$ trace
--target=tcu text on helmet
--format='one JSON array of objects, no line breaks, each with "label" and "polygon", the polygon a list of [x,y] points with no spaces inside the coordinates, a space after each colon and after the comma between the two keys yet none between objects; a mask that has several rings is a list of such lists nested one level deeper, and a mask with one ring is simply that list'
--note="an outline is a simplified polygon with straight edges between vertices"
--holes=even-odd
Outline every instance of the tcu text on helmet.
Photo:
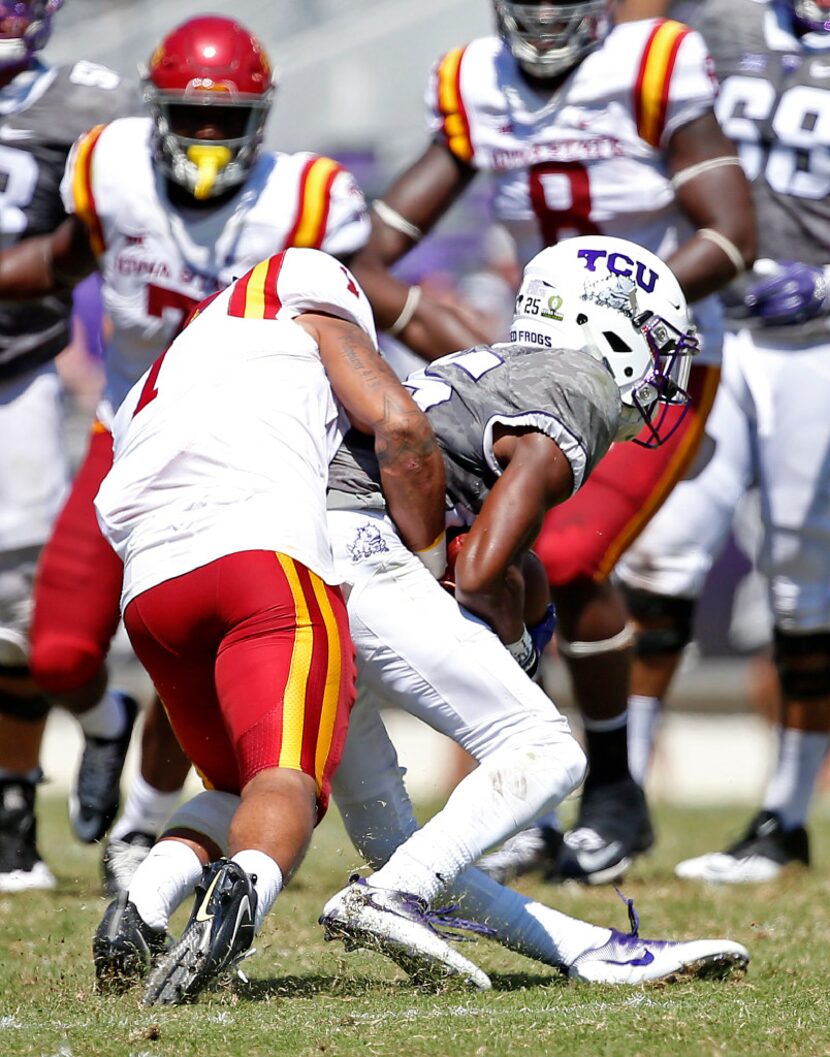
[{"label": "tcu text on helmet", "polygon": [[585,261],[586,269],[594,274],[597,270],[597,263],[603,259],[607,269],[611,274],[633,279],[640,288],[648,293],[653,293],[658,277],[656,272],[639,261],[617,251],[609,253],[605,250],[584,248],[578,250],[577,257]]}]

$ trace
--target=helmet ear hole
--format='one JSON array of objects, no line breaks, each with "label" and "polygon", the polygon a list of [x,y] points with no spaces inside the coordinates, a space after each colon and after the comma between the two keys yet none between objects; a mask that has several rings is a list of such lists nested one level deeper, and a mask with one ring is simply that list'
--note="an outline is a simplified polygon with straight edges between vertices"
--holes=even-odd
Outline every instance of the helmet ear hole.
[{"label": "helmet ear hole", "polygon": [[609,346],[613,352],[622,353],[630,353],[632,349],[618,334],[612,331],[604,331],[603,335]]}]

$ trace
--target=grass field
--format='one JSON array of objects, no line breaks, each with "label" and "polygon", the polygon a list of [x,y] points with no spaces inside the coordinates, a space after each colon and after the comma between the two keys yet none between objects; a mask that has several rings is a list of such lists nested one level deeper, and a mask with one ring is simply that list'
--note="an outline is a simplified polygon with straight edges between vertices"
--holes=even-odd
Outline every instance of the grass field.
[{"label": "grass field", "polygon": [[[70,838],[61,801],[44,799],[41,842],[60,881],[57,893],[0,896],[0,1057],[369,1057],[501,1057],[507,1055],[582,1057],[759,1057],[830,1057],[830,820],[825,812],[812,826],[815,862],[812,871],[792,874],[780,883],[739,890],[705,889],[673,879],[670,865],[686,855],[718,846],[744,824],[745,811],[663,810],[657,813],[660,838],[655,854],[638,864],[623,887],[637,901],[644,937],[725,935],[747,944],[753,956],[748,974],[743,980],[622,989],[568,983],[553,972],[484,940],[466,951],[491,975],[495,990],[483,995],[452,991],[435,995],[415,991],[395,967],[369,952],[345,954],[340,945],[324,944],[316,919],[324,899],[342,885],[355,860],[333,811],[319,831],[301,874],[282,895],[247,967],[250,983],[229,985],[207,993],[193,1007],[143,1009],[137,995],[101,998],[94,991],[89,942],[105,905],[99,891],[97,850],[79,846]],[[539,883],[522,887],[566,912],[625,929],[625,909],[611,890],[557,888]]]}]

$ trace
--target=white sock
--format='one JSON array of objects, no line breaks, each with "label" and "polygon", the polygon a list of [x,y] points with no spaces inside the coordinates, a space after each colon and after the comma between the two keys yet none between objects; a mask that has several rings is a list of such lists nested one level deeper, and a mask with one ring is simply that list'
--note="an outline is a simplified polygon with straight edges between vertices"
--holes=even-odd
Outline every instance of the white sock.
[{"label": "white sock", "polygon": [[497,940],[510,949],[546,964],[561,968],[569,966],[580,954],[589,949],[601,946],[610,938],[610,930],[572,918],[545,905],[527,898],[515,891],[499,884],[477,869],[471,868],[460,875],[447,894],[453,901],[458,901],[462,914],[495,930]]},{"label": "white sock", "polygon": [[258,933],[266,916],[276,900],[283,886],[283,875],[279,866],[270,856],[260,850],[246,849],[233,855],[231,861],[235,862],[252,877],[257,896],[257,903],[255,919],[255,931]]},{"label": "white sock", "polygon": [[805,824],[814,790],[830,743],[830,734],[809,732],[790,729],[779,729],[779,751],[775,770],[768,784],[763,804],[764,809],[775,812],[781,819],[783,827],[788,830]]},{"label": "white sock", "polygon": [[663,706],[662,700],[658,697],[638,695],[631,695],[628,700],[628,746],[629,766],[632,777],[642,788],[645,784],[655,738],[655,731]]},{"label": "white sock", "polygon": [[110,839],[121,839],[131,832],[141,832],[156,835],[162,832],[164,825],[178,804],[181,794],[181,789],[173,792],[164,792],[153,788],[139,772],[131,783],[123,812],[110,831]]},{"label": "white sock", "polygon": [[128,889],[128,898],[135,906],[142,919],[153,928],[166,930],[171,916],[185,898],[192,893],[202,874],[203,867],[197,855],[190,847],[175,839],[169,839],[156,844],[135,872]]},{"label": "white sock", "polygon": [[111,739],[117,738],[125,731],[127,719],[125,707],[120,694],[108,689],[96,705],[76,717],[83,732],[87,737],[93,737]]},{"label": "white sock", "polygon": [[499,751],[488,757],[458,784],[444,808],[403,843],[380,870],[371,876],[371,883],[379,887],[412,893],[430,902],[466,868],[479,859],[485,851],[509,837],[547,808],[559,803],[582,780],[585,764],[584,755],[568,733],[559,743]]}]

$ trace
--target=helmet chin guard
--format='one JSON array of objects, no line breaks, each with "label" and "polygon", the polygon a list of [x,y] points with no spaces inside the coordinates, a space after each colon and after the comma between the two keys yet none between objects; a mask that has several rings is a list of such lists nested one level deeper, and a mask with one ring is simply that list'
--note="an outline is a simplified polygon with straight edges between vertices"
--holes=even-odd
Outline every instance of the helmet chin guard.
[{"label": "helmet chin guard", "polygon": [[540,253],[528,264],[518,293],[510,341],[549,349],[554,356],[557,349],[581,349],[603,363],[616,382],[623,407],[616,440],[631,440],[648,447],[660,446],[674,432],[684,416],[669,409],[688,405],[687,387],[692,357],[700,346],[680,287],[668,266],[655,255],[628,240],[601,236],[587,236],[566,240]]},{"label": "helmet chin guard", "polygon": [[611,26],[610,0],[578,0],[572,3],[565,0],[542,0],[538,2],[515,3],[510,0],[493,0],[499,35],[505,40],[518,64],[528,74],[539,79],[552,79],[572,68],[602,43]]}]

